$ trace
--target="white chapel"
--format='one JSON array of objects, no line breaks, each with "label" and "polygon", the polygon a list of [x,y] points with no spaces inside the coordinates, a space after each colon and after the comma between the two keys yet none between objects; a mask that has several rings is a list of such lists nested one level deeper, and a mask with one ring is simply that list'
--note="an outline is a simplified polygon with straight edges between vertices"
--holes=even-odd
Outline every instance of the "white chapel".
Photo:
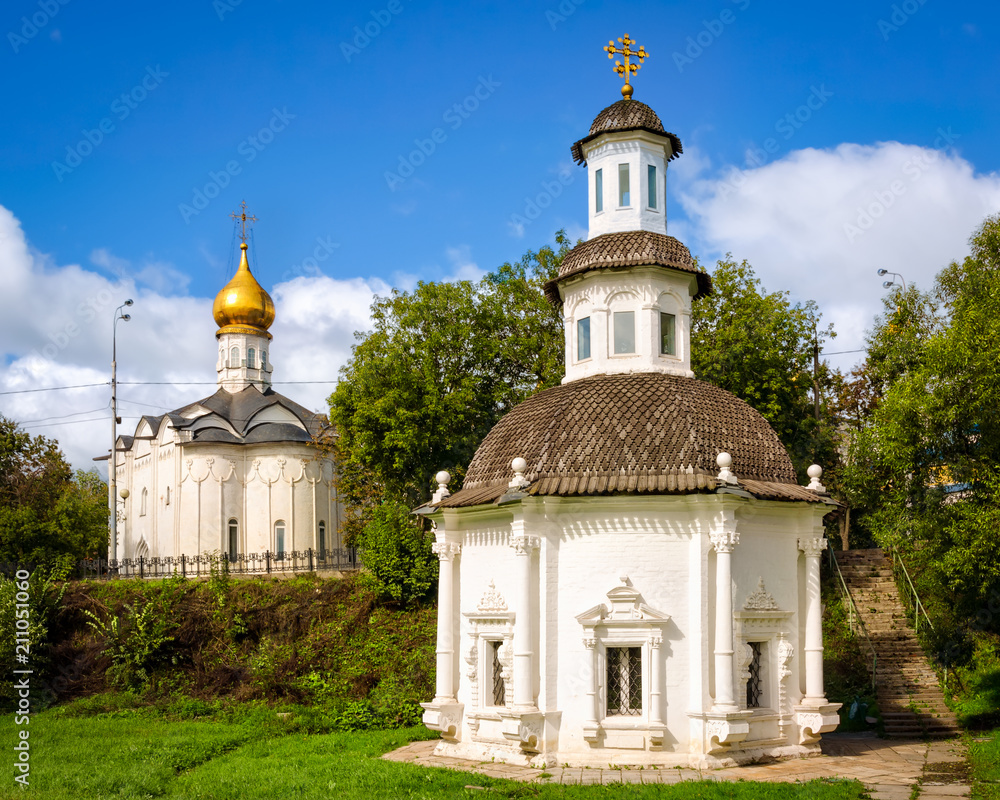
[{"label": "white chapel", "polygon": [[238,270],[214,300],[213,315],[218,327],[216,335],[218,389],[212,395],[160,416],[142,416],[133,436],[119,436],[116,446],[118,496],[118,553],[122,559],[191,557],[208,554],[226,555],[230,560],[267,554],[277,570],[285,558],[311,549],[319,560],[340,547],[339,531],[343,510],[336,493],[333,461],[313,444],[326,420],[272,389],[271,326],[276,315],[273,301],[250,272],[245,235]]},{"label": "white chapel", "polygon": [[648,106],[634,99],[626,82],[623,99],[602,110],[571,152],[588,173],[589,239],[569,252],[546,292],[564,316],[566,376],[562,385],[536,394],[509,412],[486,437],[470,463],[462,488],[450,495],[445,472],[431,504],[417,511],[432,520],[439,566],[436,696],[424,705],[424,724],[440,733],[439,754],[540,766],[618,764],[707,767],[818,753],[821,735],[837,727],[839,704],[829,704],[824,694],[819,561],[826,546],[823,519],[834,504],[819,481],[821,469],[811,466],[809,486],[798,486],[791,461],[776,434],[758,412],[730,393],[692,377],[690,331],[692,298],[712,291],[710,277],[698,268],[684,244],[667,234],[666,179],[669,163],[683,153],[680,141]]}]

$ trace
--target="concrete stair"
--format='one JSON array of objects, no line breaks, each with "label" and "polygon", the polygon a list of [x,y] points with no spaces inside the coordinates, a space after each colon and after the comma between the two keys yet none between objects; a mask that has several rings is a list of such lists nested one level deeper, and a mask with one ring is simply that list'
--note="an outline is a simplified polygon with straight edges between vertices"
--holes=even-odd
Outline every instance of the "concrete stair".
[{"label": "concrete stair", "polygon": [[955,715],[948,709],[935,672],[929,663],[911,625],[894,580],[891,561],[881,549],[836,552],[837,562],[874,646],[877,656],[877,696],[887,736],[944,738],[958,735],[960,731]]}]

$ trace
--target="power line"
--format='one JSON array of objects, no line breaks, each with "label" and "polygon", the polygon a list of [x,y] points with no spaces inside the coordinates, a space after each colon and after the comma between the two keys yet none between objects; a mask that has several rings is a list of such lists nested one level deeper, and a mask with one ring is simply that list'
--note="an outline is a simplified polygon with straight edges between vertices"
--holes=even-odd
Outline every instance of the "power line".
[{"label": "power line", "polygon": [[[89,388],[105,386],[109,386],[110,382],[96,383],[54,387],[1,391],[0,396],[9,395]],[[187,382],[183,381],[117,381],[117,385],[156,385],[179,386],[213,385],[217,385],[218,381]],[[275,384],[281,385],[330,384],[340,383],[338,378],[330,380],[284,381],[276,381]]]},{"label": "power line", "polygon": [[823,355],[827,355],[848,354],[853,353],[866,352],[866,348],[862,348],[862,349],[842,351],[826,352],[828,351],[821,351]]},{"label": "power line", "polygon": [[110,385],[110,382],[104,382],[102,383],[94,383],[68,386],[39,388],[32,389],[14,390],[0,392],[0,395],[6,395],[41,392],[87,388]]}]

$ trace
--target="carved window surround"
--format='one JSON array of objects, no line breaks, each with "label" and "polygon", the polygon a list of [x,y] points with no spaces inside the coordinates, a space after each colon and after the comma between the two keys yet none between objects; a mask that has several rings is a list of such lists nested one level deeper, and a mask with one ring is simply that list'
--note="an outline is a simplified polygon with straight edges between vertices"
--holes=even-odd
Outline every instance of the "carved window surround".
[{"label": "carved window surround", "polygon": [[[463,654],[466,667],[465,675],[469,682],[470,705],[465,715],[475,739],[481,719],[500,719],[500,712],[509,710],[513,702],[513,642],[515,613],[507,609],[506,602],[491,580],[477,606],[477,611],[463,613],[469,624],[469,643]],[[505,707],[492,706],[492,677],[489,673],[492,663],[491,642],[502,642],[499,655],[502,671],[501,676],[504,684]]]},{"label": "carved window surround", "polygon": [[[584,724],[584,738],[593,746],[599,746],[609,733],[613,736],[633,733],[647,736],[654,747],[662,745],[666,729],[663,696],[664,629],[670,622],[670,616],[641,603],[639,594],[624,577],[621,584],[607,593],[611,608],[602,603],[589,609],[576,617],[583,628],[583,643],[590,653],[591,671],[587,715]],[[607,716],[606,654],[609,647],[641,647],[642,713],[636,716]]]},{"label": "carved window surround", "polygon": [[788,694],[788,679],[791,674],[791,660],[795,649],[788,639],[793,612],[781,610],[766,589],[762,578],[756,590],[747,597],[743,609],[734,613],[736,653],[736,696],[742,709],[746,709],[746,690],[752,653],[749,642],[763,643],[762,658],[765,706],[752,710],[751,720],[758,721],[777,719],[783,736],[785,727],[791,721],[792,709]]}]

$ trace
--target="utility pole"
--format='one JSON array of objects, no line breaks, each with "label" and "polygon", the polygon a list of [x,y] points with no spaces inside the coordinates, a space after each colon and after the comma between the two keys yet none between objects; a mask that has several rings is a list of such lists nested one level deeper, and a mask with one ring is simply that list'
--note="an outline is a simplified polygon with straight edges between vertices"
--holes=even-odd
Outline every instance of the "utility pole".
[{"label": "utility pole", "polygon": [[814,405],[814,414],[817,421],[820,419],[820,411],[819,388],[818,378],[819,362],[819,350],[818,339],[814,339],[813,356],[813,383]]},{"label": "utility pole", "polygon": [[116,309],[113,325],[113,349],[111,369],[111,386],[112,436],[108,477],[110,521],[109,561],[116,561],[118,557],[117,548],[117,504],[116,481],[117,426],[118,422],[116,388],[116,330],[119,319],[127,321],[131,319],[130,315],[120,313],[124,307],[133,305],[133,300],[129,299]]}]

